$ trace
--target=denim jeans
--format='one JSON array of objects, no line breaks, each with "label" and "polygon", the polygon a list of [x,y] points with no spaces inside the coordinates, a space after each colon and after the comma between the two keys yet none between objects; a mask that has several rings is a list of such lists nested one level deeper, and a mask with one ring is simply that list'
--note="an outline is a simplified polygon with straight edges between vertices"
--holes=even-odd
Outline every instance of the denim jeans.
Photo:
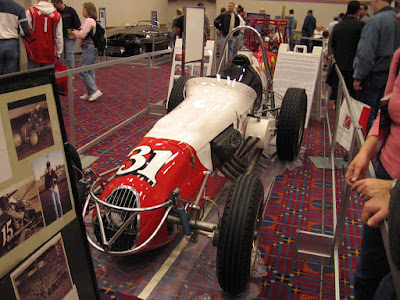
[{"label": "denim jeans", "polygon": [[19,64],[19,41],[16,39],[0,39],[0,75],[9,74],[9,73],[18,72]]},{"label": "denim jeans", "polygon": [[[82,54],[80,62],[80,67],[96,64],[97,55],[97,52],[94,45],[95,44],[89,43],[87,47],[82,49]],[[90,96],[91,95],[98,90],[98,89],[95,82],[95,74],[94,70],[89,70],[91,71],[85,71],[81,73],[79,73],[79,75],[86,86],[88,95]]]},{"label": "denim jeans", "polygon": [[52,201],[56,216],[57,219],[61,217],[63,215],[62,208],[60,200],[59,192],[57,184],[52,191],[51,189],[50,192],[50,197]]},{"label": "denim jeans", "polygon": [[[364,225],[362,237],[361,252],[359,257],[355,277],[355,283],[354,287],[355,295],[355,299],[374,299],[374,295],[377,294],[382,295],[385,291],[378,292],[377,289],[383,278],[385,277],[385,281],[383,283],[383,289],[386,285],[390,285],[386,277],[390,270],[381,234],[379,228],[375,228]],[[392,179],[379,161],[375,171],[377,179]],[[392,280],[391,284],[394,290],[393,281]],[[388,299],[386,298],[375,298],[376,299]]]},{"label": "denim jeans", "polygon": [[64,62],[68,69],[72,69],[75,68],[75,60],[74,56],[76,40],[72,40],[67,38],[64,38]]},{"label": "denim jeans", "polygon": [[370,106],[371,110],[370,115],[368,120],[367,129],[366,133],[368,134],[369,130],[371,127],[375,119],[380,108],[380,99],[383,97],[386,84],[388,77],[388,72],[377,72],[369,74],[367,78],[361,82],[362,88],[361,92],[357,90],[356,99]]}]

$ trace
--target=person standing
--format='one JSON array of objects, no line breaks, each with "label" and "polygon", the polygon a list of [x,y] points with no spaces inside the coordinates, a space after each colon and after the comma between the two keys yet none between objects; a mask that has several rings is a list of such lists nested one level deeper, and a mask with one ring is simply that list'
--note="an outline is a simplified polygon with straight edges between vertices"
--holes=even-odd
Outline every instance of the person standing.
[{"label": "person standing", "polygon": [[[390,210],[388,201],[384,201],[385,194],[389,200],[389,191],[394,186],[400,175],[400,141],[397,134],[400,134],[400,110],[400,79],[399,75],[400,49],[397,49],[394,53],[384,94],[387,101],[385,108],[380,110],[364,143],[355,157],[348,166],[345,176],[345,182],[351,186],[351,190],[357,192],[361,201],[365,202],[361,214],[361,220],[364,224],[361,243],[361,252],[358,259],[354,282],[355,299],[397,299],[394,283],[392,279],[384,245],[379,227],[380,223],[387,218]],[[375,169],[376,178],[364,178],[371,160],[376,160]],[[387,122],[389,115],[392,122]],[[374,22],[372,17],[370,22]]]},{"label": "person standing", "polygon": [[[226,36],[236,27],[239,26],[240,22],[239,18],[236,14],[234,10],[235,10],[235,6],[234,2],[229,2],[228,6],[228,10],[224,13],[220,14],[214,21],[215,28],[216,28],[222,32],[222,36],[225,40]],[[233,34],[234,38],[231,38],[228,42],[228,60],[231,61],[234,53],[234,39],[239,33],[238,31]]]},{"label": "person standing", "polygon": [[0,0],[0,14],[2,15],[0,23],[0,75],[2,75],[17,72],[19,68],[19,26],[21,26],[24,35],[26,36],[30,35],[30,30],[24,8],[18,3],[12,0]]},{"label": "person standing", "polygon": [[64,4],[62,0],[53,0],[52,2],[55,7],[62,17],[63,30],[64,52],[64,59],[66,67],[69,69],[75,68],[75,60],[74,56],[76,40],[69,34],[70,30],[75,29],[79,29],[81,24],[78,16],[76,12],[73,8],[68,6]]},{"label": "person standing", "polygon": [[[361,36],[361,32],[363,27],[363,23],[357,19],[360,8],[360,1],[349,1],[347,8],[346,17],[340,23],[336,24],[330,38],[329,47],[329,61],[334,58],[344,78],[348,90],[351,96],[355,99],[356,95],[353,86],[353,62],[357,50],[357,46]],[[337,92],[337,85],[335,85],[332,92]]]},{"label": "person standing", "polygon": [[58,178],[56,172],[52,169],[51,164],[48,160],[46,166],[45,183],[45,187],[49,192],[51,200],[52,201],[56,216],[57,219],[61,217],[63,214],[61,203],[60,199],[58,186],[57,181]]},{"label": "person standing", "polygon": [[368,12],[368,6],[365,4],[361,4],[361,9],[359,14],[360,18],[360,21],[364,23],[365,25],[369,20],[370,18]]},{"label": "person standing", "polygon": [[[97,51],[93,42],[93,37],[96,32],[96,26],[97,12],[96,8],[94,4],[90,2],[83,3],[83,9],[82,13],[85,19],[85,20],[82,26],[79,30],[71,29],[71,34],[76,38],[81,40],[80,45],[82,48],[82,54],[80,62],[80,67],[96,64],[97,55]],[[97,87],[95,80],[95,74],[94,70],[80,72],[79,75],[86,86],[87,91],[84,95],[80,96],[80,99],[85,100],[94,101],[98,99],[102,94],[102,93]]]},{"label": "person standing", "polygon": [[[244,39],[244,29],[240,29],[239,33],[236,40],[236,50],[238,51],[243,47],[245,42]],[[239,11],[238,16],[240,20],[239,26],[244,26],[246,25],[245,18],[245,11],[243,7],[239,9]]]},{"label": "person standing", "polygon": [[30,28],[31,28],[33,41],[25,43],[28,59],[28,68],[32,69],[45,66],[54,66],[55,61],[60,59],[61,54],[63,50],[63,44],[62,21],[61,14],[57,12],[53,5],[47,1],[38,0],[37,4],[27,10],[26,14]]},{"label": "person standing", "polygon": [[383,96],[393,54],[400,45],[400,28],[396,18],[396,14],[390,5],[393,0],[374,0],[373,5],[375,15],[370,20],[363,28],[357,50],[353,65],[354,71],[353,77],[354,79],[353,85],[354,89],[357,93],[356,99],[370,106],[371,110],[367,127],[367,134],[370,129],[380,107],[380,100]]},{"label": "person standing", "polygon": [[[308,10],[307,14],[303,23],[302,30],[302,36],[305,37],[311,38],[316,28],[316,20],[314,16],[313,17],[313,12],[312,10]],[[301,44],[306,45],[308,49],[308,52],[310,52],[312,43],[311,42],[309,39],[301,41]]]},{"label": "person standing", "polygon": [[292,17],[293,18],[292,27],[292,32],[294,32],[296,30],[297,26],[297,20],[294,16],[294,11],[295,10],[291,9],[289,11],[289,17]]}]

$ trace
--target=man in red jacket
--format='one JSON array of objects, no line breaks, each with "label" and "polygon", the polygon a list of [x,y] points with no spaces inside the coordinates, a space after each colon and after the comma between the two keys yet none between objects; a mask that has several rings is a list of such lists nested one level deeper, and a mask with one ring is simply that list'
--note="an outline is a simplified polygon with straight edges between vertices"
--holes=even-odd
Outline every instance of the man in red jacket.
[{"label": "man in red jacket", "polygon": [[52,3],[45,1],[41,1],[39,0],[37,4],[27,10],[26,14],[32,33],[34,39],[31,43],[26,43],[26,47],[28,58],[28,68],[31,69],[45,66],[54,65],[55,61],[59,59],[63,49],[63,42],[62,21],[61,14],[57,12]]}]

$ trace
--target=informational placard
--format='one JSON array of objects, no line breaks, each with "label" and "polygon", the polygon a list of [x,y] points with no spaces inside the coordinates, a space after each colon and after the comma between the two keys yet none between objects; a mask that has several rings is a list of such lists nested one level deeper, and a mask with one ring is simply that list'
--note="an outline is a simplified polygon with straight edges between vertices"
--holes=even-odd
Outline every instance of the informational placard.
[{"label": "informational placard", "polygon": [[[274,92],[283,96],[288,88],[292,87],[297,88],[304,88],[306,91],[308,101],[305,128],[307,128],[311,113],[313,103],[319,106],[321,99],[321,74],[322,52],[322,47],[313,47],[312,53],[307,53],[307,48],[304,46],[296,46],[294,51],[289,51],[289,44],[280,44],[274,76]],[[281,101],[280,97],[275,97],[276,106],[281,106]]]},{"label": "informational placard", "polygon": [[185,62],[201,61],[203,58],[204,36],[205,9],[206,8],[202,7],[195,6],[197,7],[185,7],[184,29],[185,49]]},{"label": "informational placard", "polygon": [[[172,63],[170,79],[168,94],[168,99],[175,80],[185,74],[191,77],[199,77],[201,68],[201,62],[196,62],[186,63],[182,73],[182,39],[176,39],[174,50],[173,62]],[[203,68],[203,76],[207,76],[211,75],[212,66],[213,62],[213,55],[215,43],[213,40],[208,40],[204,48],[204,52],[203,61],[204,61]]]},{"label": "informational placard", "polygon": [[[338,125],[337,130],[337,142],[344,148],[348,151],[350,150],[351,143],[353,139],[354,130],[354,126],[352,124],[351,119],[346,101],[343,101],[340,110]],[[368,120],[371,108],[367,105],[352,98],[350,100],[351,109],[356,119],[358,124],[363,128],[363,135],[365,135]]]},{"label": "informational placard", "polygon": [[71,184],[70,175],[72,169],[67,160],[64,148],[66,137],[58,95],[55,94],[56,84],[53,68],[43,68],[0,77],[0,115],[1,165],[2,173],[0,183],[0,294],[6,299],[98,299],[97,285],[82,219],[76,212],[75,207],[77,196],[77,188]]}]

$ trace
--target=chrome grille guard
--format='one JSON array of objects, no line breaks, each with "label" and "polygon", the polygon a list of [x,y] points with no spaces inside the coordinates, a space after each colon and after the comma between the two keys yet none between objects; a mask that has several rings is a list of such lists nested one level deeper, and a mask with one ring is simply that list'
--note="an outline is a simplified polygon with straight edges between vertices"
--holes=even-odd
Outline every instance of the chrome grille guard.
[{"label": "chrome grille guard", "polygon": [[[138,207],[123,207],[103,201],[95,195],[95,192],[102,189],[102,184],[109,182],[99,177],[90,188],[89,194],[86,199],[83,209],[82,214],[84,220],[88,212],[89,203],[93,198],[95,206],[96,213],[99,224],[100,235],[102,244],[95,241],[87,233],[87,238],[90,244],[96,249],[102,252],[114,255],[122,256],[136,253],[140,251],[150,243],[160,230],[168,215],[173,206],[173,202],[169,200],[164,203],[155,206],[142,208]],[[167,208],[162,218],[155,231],[151,234],[149,238],[140,245],[136,246],[137,239],[140,233],[140,225],[138,225],[139,228],[137,237],[135,242],[131,249],[123,251],[115,251],[109,250],[124,231],[126,229],[139,217],[140,213],[156,210],[163,208]],[[125,220],[123,222],[112,236],[108,240],[106,236],[106,229],[104,228],[102,212],[108,209],[110,214],[117,212],[123,214]],[[111,196],[116,189],[128,189],[135,190],[129,186],[120,186],[110,193]],[[141,199],[137,199],[138,205]]]}]

